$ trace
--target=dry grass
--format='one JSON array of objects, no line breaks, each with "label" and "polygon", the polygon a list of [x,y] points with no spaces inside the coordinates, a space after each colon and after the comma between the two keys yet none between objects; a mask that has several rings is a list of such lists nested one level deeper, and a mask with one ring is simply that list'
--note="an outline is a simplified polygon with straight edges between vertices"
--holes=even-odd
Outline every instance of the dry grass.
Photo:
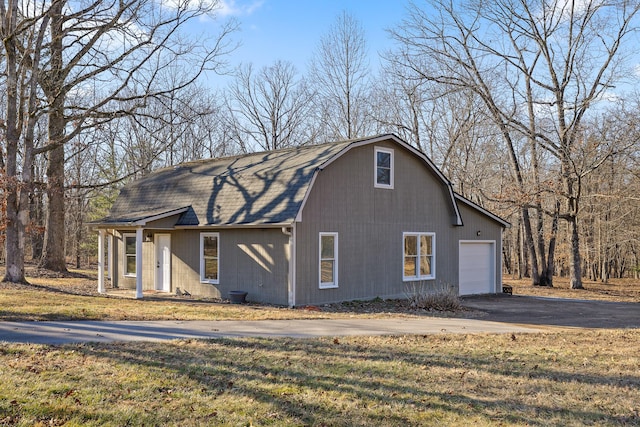
[{"label": "dry grass", "polygon": [[[283,339],[241,339],[189,340],[153,343],[83,344],[57,346],[5,344],[0,345],[0,425],[36,426],[121,425],[319,426],[504,425],[526,426],[640,425],[640,330],[570,331],[535,334],[507,335],[449,335],[331,338],[305,340]],[[90,272],[74,272],[74,277],[61,278],[34,272],[30,286],[0,284],[0,319],[264,319],[354,316],[379,316],[406,311],[406,305],[396,301],[353,302],[312,311],[253,305],[238,306],[212,301],[170,297],[139,300],[95,296],[95,279]],[[504,280],[514,286],[514,293],[629,301],[639,301],[640,284],[626,281],[609,284],[585,283],[586,291],[572,291],[558,279],[554,288],[535,288],[523,282]]]},{"label": "dry grass", "polygon": [[584,289],[579,290],[571,289],[568,278],[562,278],[558,277],[554,278],[554,286],[550,288],[546,287],[532,286],[529,279],[511,279],[506,275],[502,281],[506,284],[512,285],[514,294],[564,298],[570,298],[590,300],[599,300],[629,302],[640,302],[640,279],[612,279],[607,283],[585,280],[583,282]]},{"label": "dry grass", "polygon": [[451,335],[333,338],[305,340],[281,339],[233,339],[176,341],[165,343],[90,344],[53,347],[34,345],[3,345],[0,349],[0,425],[120,425],[321,426],[513,425],[517,426],[640,425],[640,331],[601,330],[585,332],[513,335]]},{"label": "dry grass", "polygon": [[[132,299],[133,291],[123,292],[109,289],[111,295],[107,296],[97,294],[96,270],[71,270],[70,274],[62,276],[31,268],[27,272],[30,285],[17,285],[0,283],[0,320],[199,320],[240,320],[295,319],[318,318],[406,316],[426,315],[451,316],[459,315],[461,311],[445,312],[411,309],[409,300],[389,300],[355,301],[327,306],[295,309],[258,304],[232,305],[225,301],[161,294],[146,294],[143,300]],[[531,286],[527,280],[509,280],[506,276],[504,282],[513,285],[514,294],[574,298],[640,302],[640,280],[613,280],[607,284],[585,281],[585,290],[570,290],[567,279],[556,278],[554,288]],[[464,316],[473,315],[467,311]]]},{"label": "dry grass", "polygon": [[383,301],[378,299],[370,302],[354,302],[320,307],[304,307],[293,309],[283,307],[257,304],[234,305],[221,300],[191,297],[179,297],[170,294],[148,293],[140,300],[133,299],[134,292],[108,289],[108,295],[97,294],[97,280],[95,271],[85,270],[71,270],[69,274],[63,276],[30,268],[28,272],[28,285],[0,282],[0,320],[16,321],[21,320],[220,320],[262,320],[361,317],[414,316],[414,312],[408,312],[404,301]]}]

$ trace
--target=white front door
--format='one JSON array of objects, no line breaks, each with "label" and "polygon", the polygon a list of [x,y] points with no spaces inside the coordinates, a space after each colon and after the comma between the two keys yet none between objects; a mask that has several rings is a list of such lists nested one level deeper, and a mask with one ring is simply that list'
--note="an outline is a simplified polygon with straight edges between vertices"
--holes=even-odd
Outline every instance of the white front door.
[{"label": "white front door", "polygon": [[156,270],[155,289],[160,291],[167,292],[171,292],[171,259],[170,234],[155,234],[156,262]]}]

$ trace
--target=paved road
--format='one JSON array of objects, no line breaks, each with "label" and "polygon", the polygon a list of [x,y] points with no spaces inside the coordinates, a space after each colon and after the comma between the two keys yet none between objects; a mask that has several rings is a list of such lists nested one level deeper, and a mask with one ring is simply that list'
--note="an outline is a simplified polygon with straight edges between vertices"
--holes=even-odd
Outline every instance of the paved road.
[{"label": "paved road", "polygon": [[464,305],[476,310],[475,315],[481,312],[481,317],[472,319],[423,317],[411,318],[315,320],[231,321],[59,321],[35,322],[0,322],[0,341],[57,344],[76,342],[155,341],[173,339],[235,337],[286,337],[303,338],[332,336],[403,334],[472,333],[516,333],[540,331],[550,327],[603,328],[640,328],[640,304],[530,297],[497,295],[464,298]]},{"label": "paved road", "polygon": [[481,320],[468,319],[423,317],[419,318],[360,319],[329,320],[325,319],[311,320],[234,321],[57,321],[35,322],[0,322],[0,341],[57,344],[76,342],[151,341],[157,341],[173,339],[233,337],[287,337],[304,338],[328,336],[456,333],[488,333],[536,332],[534,328]]}]

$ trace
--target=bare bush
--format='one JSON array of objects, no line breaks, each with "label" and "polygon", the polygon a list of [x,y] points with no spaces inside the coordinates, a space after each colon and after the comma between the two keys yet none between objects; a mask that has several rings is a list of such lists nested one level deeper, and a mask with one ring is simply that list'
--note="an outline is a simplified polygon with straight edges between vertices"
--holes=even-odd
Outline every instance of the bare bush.
[{"label": "bare bush", "polygon": [[456,311],[460,310],[462,306],[454,286],[443,282],[438,282],[433,285],[428,284],[424,281],[410,283],[405,286],[405,293],[407,297],[409,308],[415,310],[442,311]]}]

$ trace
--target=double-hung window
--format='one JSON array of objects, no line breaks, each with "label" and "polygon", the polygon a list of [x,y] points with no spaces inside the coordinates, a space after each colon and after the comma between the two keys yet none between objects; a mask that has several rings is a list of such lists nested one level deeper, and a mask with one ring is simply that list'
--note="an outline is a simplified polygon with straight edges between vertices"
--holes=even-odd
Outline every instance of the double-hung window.
[{"label": "double-hung window", "polygon": [[319,240],[319,287],[323,289],[326,288],[334,288],[338,287],[338,233],[320,233]]},{"label": "double-hung window", "polygon": [[380,147],[376,147],[374,151],[375,153],[375,181],[374,186],[378,188],[393,188],[394,184],[394,150]]},{"label": "double-hung window", "polygon": [[136,235],[132,233],[123,233],[124,247],[124,276],[135,277],[136,275]]},{"label": "double-hung window", "polygon": [[200,234],[200,281],[206,283],[219,284],[219,233],[206,232]]},{"label": "double-hung window", "polygon": [[416,280],[424,280],[435,279],[435,233],[403,233],[403,246],[404,250],[403,259],[403,280],[407,281]]}]

